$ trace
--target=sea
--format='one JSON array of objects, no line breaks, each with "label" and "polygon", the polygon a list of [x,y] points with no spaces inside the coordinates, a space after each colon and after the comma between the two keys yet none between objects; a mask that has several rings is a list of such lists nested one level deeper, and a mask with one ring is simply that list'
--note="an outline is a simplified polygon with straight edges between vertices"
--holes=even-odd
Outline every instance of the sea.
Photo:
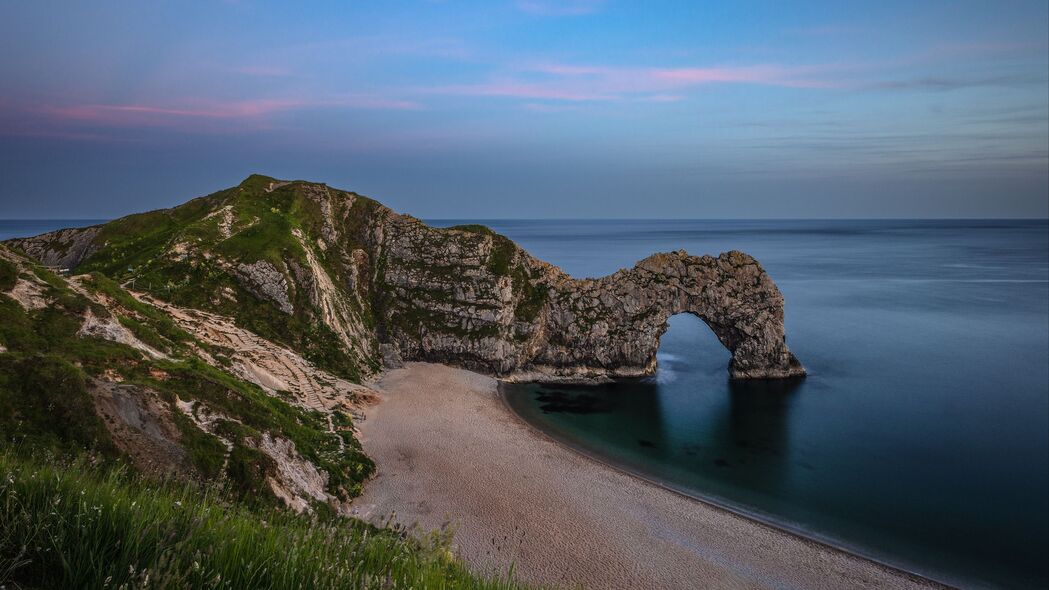
[{"label": "sea", "polygon": [[810,373],[802,382],[732,382],[726,373],[730,355],[700,319],[690,315],[673,316],[659,346],[657,373],[650,378],[593,387],[504,385],[507,404],[529,424],[578,450],[674,489],[887,564],[959,587],[1049,588],[1049,222],[1044,220],[552,221],[469,220],[486,224],[575,277],[599,277],[631,265],[653,252],[683,249],[696,255],[742,250],[757,258],[785,296],[787,343]]},{"label": "sea", "polygon": [[[696,255],[742,250],[757,258],[785,295],[787,343],[810,373],[803,381],[733,382],[727,377],[729,354],[700,319],[686,314],[670,318],[658,352],[658,368],[654,377],[592,387],[504,385],[507,405],[529,424],[579,451],[680,492],[913,573],[963,588],[1049,588],[1049,220],[818,220],[764,221],[726,220],[431,220],[437,226],[482,222],[575,277],[599,277],[629,266],[654,252],[684,249]],[[99,220],[0,221],[0,240],[93,223]]]}]

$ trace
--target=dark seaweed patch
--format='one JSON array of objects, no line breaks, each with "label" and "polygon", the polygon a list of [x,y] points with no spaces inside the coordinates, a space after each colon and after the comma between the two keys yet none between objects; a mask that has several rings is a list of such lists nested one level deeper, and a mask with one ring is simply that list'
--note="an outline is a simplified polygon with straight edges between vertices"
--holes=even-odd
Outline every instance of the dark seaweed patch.
[{"label": "dark seaweed patch", "polygon": [[574,394],[559,390],[542,390],[535,399],[541,403],[540,410],[546,413],[564,413],[585,415],[601,413],[606,413],[611,409],[608,400],[601,396],[586,394]]}]

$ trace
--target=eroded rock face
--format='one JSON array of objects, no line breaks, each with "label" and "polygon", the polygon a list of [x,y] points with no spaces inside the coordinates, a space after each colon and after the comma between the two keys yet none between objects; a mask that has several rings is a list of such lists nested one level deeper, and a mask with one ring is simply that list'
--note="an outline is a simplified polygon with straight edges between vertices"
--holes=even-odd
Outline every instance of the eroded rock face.
[{"label": "eroded rock face", "polygon": [[[514,380],[600,380],[651,374],[655,369],[657,347],[671,315],[690,312],[704,320],[733,355],[729,372],[734,378],[784,378],[804,375],[804,369],[785,345],[783,296],[755,259],[738,251],[716,256],[692,256],[683,251],[655,254],[613,275],[596,279],[573,279],[556,267],[534,258],[508,239],[478,225],[435,229],[408,215],[398,214],[371,199],[315,183],[251,177],[238,187],[192,202],[198,219],[180,213],[180,208],[161,213],[180,220],[196,232],[172,232],[170,242],[150,260],[151,269],[172,268],[173,279],[182,279],[186,263],[224,272],[246,292],[310,326],[325,325],[365,375],[381,366],[397,366],[401,361],[422,360],[453,364]],[[96,230],[65,230],[14,242],[28,252],[39,252],[50,261],[85,260],[89,268],[93,251],[119,272],[127,267],[120,255],[93,238]],[[261,259],[261,255],[225,245],[246,227],[256,227],[268,213],[256,205],[263,198],[270,212],[296,209],[305,221],[278,220],[290,228],[282,262]],[[230,284],[219,282],[211,299],[219,312]],[[274,326],[272,333],[280,334],[286,326]],[[199,229],[215,225],[213,234]],[[236,292],[224,300],[238,301]]]},{"label": "eroded rock face", "polygon": [[171,416],[171,410],[157,392],[139,385],[125,384],[95,379],[88,385],[96,410],[113,439],[114,444],[131,459],[134,465],[145,472],[164,476],[189,474],[194,471],[186,451],[181,444],[182,436]]},{"label": "eroded rock face", "polygon": [[392,219],[385,229],[385,273],[376,279],[386,290],[386,339],[405,360],[427,360],[458,364],[513,380],[591,381],[652,374],[656,367],[656,353],[670,315],[692,313],[707,323],[733,356],[729,371],[733,378],[782,378],[802,376],[805,370],[786,346],[783,323],[784,301],[777,287],[755,259],[738,251],[698,258],[683,251],[652,255],[631,268],[600,279],[574,280],[555,267],[534,258],[499,235],[451,230],[434,230],[411,218]]},{"label": "eroded rock face", "polygon": [[71,228],[59,230],[31,238],[11,240],[9,243],[22,250],[32,258],[40,262],[44,265],[66,269],[75,267],[103,245],[94,242],[102,226],[91,226],[83,228]]},{"label": "eroded rock face", "polygon": [[716,258],[709,256],[698,257],[679,252],[655,254],[639,262],[635,267],[601,279],[580,281],[568,280],[559,282],[553,290],[545,331],[550,336],[530,363],[545,372],[561,375],[585,374],[611,377],[650,374],[653,370],[660,337],[666,331],[668,317],[681,313],[690,313],[702,319],[733,354],[729,372],[735,378],[784,378],[804,375],[803,368],[786,346],[783,323],[783,297],[770,278],[752,257],[737,251],[728,252]]},{"label": "eroded rock face", "polygon": [[287,314],[293,313],[294,308],[289,298],[288,289],[288,283],[285,275],[270,263],[266,261],[256,261],[249,264],[241,263],[236,266],[235,273],[245,288],[257,296],[271,301],[283,312]]}]

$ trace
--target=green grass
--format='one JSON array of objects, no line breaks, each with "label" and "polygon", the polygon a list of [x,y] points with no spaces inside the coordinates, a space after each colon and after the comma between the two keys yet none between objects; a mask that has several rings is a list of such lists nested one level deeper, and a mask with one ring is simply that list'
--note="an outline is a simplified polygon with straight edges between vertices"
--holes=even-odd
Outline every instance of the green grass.
[{"label": "green grass", "polygon": [[493,234],[493,244],[488,264],[489,270],[494,274],[501,276],[506,276],[510,274],[512,260],[517,248],[514,243],[507,238],[497,234]]},{"label": "green grass", "polygon": [[485,225],[477,224],[464,224],[448,227],[447,229],[479,234],[493,236],[497,235],[494,231]]},{"label": "green grass", "polygon": [[64,462],[53,457],[31,460],[4,451],[0,459],[0,586],[43,588],[230,588],[275,589],[412,588],[497,590],[521,587],[504,579],[483,579],[469,573],[449,552],[447,534],[434,534],[418,542],[400,529],[376,528],[353,519],[303,516],[265,508],[252,508],[230,501],[221,490],[144,480],[119,469],[101,469],[83,459]]},{"label": "green grass", "polygon": [[91,450],[112,458],[117,454],[104,424],[94,410],[93,403],[87,391],[84,374],[81,370],[62,358],[54,355],[36,355],[21,357],[3,353],[0,357],[0,435],[5,443],[31,447],[71,451]]}]

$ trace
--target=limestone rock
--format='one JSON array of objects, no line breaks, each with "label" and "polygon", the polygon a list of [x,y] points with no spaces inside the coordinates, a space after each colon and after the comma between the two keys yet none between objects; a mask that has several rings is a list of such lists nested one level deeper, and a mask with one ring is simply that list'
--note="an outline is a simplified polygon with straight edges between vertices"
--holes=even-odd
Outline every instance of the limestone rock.
[{"label": "limestone rock", "polygon": [[47,266],[68,269],[74,268],[92,254],[101,248],[103,244],[95,242],[102,226],[92,226],[83,228],[71,228],[59,230],[31,238],[12,239],[8,243],[22,250],[32,258]]},{"label": "limestone rock", "polygon": [[241,263],[235,267],[236,275],[246,289],[261,298],[269,300],[276,304],[281,311],[289,315],[293,313],[294,309],[288,294],[288,283],[286,277],[270,263],[266,261],[257,261],[249,264]]}]

